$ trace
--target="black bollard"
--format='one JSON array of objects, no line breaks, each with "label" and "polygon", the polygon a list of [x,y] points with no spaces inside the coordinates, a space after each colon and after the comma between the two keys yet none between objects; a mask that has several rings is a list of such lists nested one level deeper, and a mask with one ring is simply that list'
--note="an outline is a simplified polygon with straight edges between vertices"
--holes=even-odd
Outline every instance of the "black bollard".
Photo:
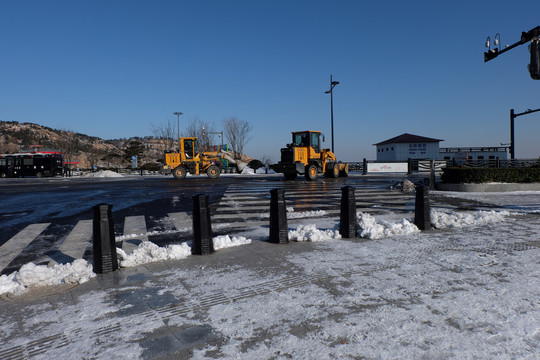
[{"label": "black bollard", "polygon": [[284,244],[289,242],[288,235],[288,230],[286,208],[284,193],[284,189],[273,189],[269,192],[271,193],[270,212],[270,242],[278,244]]},{"label": "black bollard", "polygon": [[429,190],[428,186],[421,185],[416,187],[415,215],[415,225],[421,230],[429,230],[431,227],[430,213]]},{"label": "black bollard", "polygon": [[192,255],[208,255],[214,252],[212,233],[209,208],[208,207],[208,195],[202,194],[197,194],[192,197],[194,206],[193,213],[193,233],[194,239],[192,249]]},{"label": "black bollard", "polygon": [[367,175],[368,173],[368,167],[367,169],[368,165],[367,160],[366,158],[363,158],[363,175]]},{"label": "black bollard", "polygon": [[112,205],[106,204],[100,204],[93,206],[93,261],[93,271],[96,273],[107,273],[112,272],[118,269],[118,264],[114,231],[114,226],[112,216]]},{"label": "black bollard", "polygon": [[340,223],[339,232],[343,238],[356,238],[358,225],[357,224],[356,203],[355,192],[355,188],[351,186],[345,186],[341,188],[342,192],[341,202]]}]

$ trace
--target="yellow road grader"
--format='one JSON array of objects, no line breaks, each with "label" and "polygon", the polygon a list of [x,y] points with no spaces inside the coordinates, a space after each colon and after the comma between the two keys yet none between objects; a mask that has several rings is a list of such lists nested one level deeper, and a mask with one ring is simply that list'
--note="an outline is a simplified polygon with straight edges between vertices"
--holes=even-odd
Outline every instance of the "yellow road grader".
[{"label": "yellow road grader", "polygon": [[236,165],[239,171],[242,171],[246,164],[240,161],[234,160],[230,153],[224,150],[208,152],[199,152],[198,147],[197,137],[180,137],[179,140],[180,147],[179,151],[169,151],[165,152],[164,163],[162,171],[167,174],[172,172],[175,179],[184,179],[188,172],[193,175],[197,175],[206,173],[209,178],[214,179],[219,178],[221,170],[219,165],[221,159],[226,159],[231,163]]},{"label": "yellow road grader", "polygon": [[340,176],[348,176],[349,167],[348,163],[342,163],[337,161],[333,152],[328,149],[322,148],[321,139],[322,132],[307,130],[309,131],[292,132],[292,143],[281,149],[281,160],[271,168],[278,173],[283,173],[286,180],[293,180],[297,178],[297,175],[304,175],[307,180],[312,181],[317,179],[319,173],[323,173],[327,177],[331,177],[336,178]]}]

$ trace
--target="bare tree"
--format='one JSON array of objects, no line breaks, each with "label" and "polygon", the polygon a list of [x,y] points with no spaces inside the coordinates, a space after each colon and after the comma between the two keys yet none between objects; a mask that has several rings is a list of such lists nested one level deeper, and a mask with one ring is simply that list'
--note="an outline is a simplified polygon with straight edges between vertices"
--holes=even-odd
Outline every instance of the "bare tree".
[{"label": "bare tree", "polygon": [[81,144],[80,140],[72,130],[60,130],[60,139],[58,143],[63,153],[64,158],[64,162],[69,163],[74,162],[75,158],[80,154],[81,150]]},{"label": "bare tree", "polygon": [[151,124],[150,129],[155,137],[163,147],[163,150],[168,150],[173,149],[176,141],[176,137],[177,133],[176,125],[173,119],[170,119],[165,122],[161,124]]},{"label": "bare tree", "polygon": [[198,117],[194,117],[188,121],[188,124],[185,131],[183,132],[183,136],[194,137],[198,137],[199,151],[208,151],[212,150],[212,146],[214,142],[215,136],[214,126],[205,122],[201,121]]},{"label": "bare tree", "polygon": [[224,126],[224,134],[227,139],[227,141],[231,148],[236,159],[240,159],[243,153],[244,148],[251,138],[250,138],[249,134],[252,129],[252,125],[248,122],[244,120],[240,120],[235,117],[231,117],[223,120]]}]

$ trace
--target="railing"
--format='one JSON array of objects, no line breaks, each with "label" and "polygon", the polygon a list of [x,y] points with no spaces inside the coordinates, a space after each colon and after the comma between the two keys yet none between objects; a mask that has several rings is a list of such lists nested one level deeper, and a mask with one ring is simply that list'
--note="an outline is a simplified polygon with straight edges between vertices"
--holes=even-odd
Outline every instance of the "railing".
[{"label": "railing", "polygon": [[[540,167],[540,159],[515,159],[511,160],[467,160],[466,164],[461,165],[452,160],[436,160],[432,162],[436,173],[441,173],[443,168],[448,166],[479,167],[483,167],[506,168],[510,167],[515,168]],[[431,172],[431,160],[425,160],[411,159],[409,163],[409,173],[427,173]],[[363,168],[369,163],[404,163],[404,161],[368,161],[367,160],[360,162],[349,162],[349,171],[360,171],[366,173]]]}]

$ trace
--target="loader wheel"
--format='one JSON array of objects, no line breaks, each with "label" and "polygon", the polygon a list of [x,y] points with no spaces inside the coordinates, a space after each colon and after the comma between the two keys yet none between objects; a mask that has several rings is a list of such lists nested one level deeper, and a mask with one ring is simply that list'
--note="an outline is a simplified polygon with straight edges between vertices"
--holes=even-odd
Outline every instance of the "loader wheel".
[{"label": "loader wheel", "polygon": [[349,171],[349,165],[347,162],[343,167],[343,169],[339,171],[339,176],[344,177],[348,177]]},{"label": "loader wheel", "polygon": [[184,179],[186,176],[187,172],[184,166],[177,166],[173,171],[173,175],[175,179]]},{"label": "loader wheel", "polygon": [[218,166],[214,165],[211,165],[206,171],[209,178],[214,179],[215,179],[219,178],[220,174],[220,170]]},{"label": "loader wheel", "polygon": [[335,178],[339,177],[339,171],[340,173],[339,166],[340,165],[333,163],[335,164],[329,164],[327,165],[327,169],[325,173],[325,177],[331,178]]},{"label": "loader wheel", "polygon": [[313,181],[317,179],[317,178],[318,173],[316,165],[311,164],[306,167],[305,176],[308,181]]},{"label": "loader wheel", "polygon": [[297,177],[297,173],[295,172],[293,173],[284,173],[285,180],[295,180]]}]

